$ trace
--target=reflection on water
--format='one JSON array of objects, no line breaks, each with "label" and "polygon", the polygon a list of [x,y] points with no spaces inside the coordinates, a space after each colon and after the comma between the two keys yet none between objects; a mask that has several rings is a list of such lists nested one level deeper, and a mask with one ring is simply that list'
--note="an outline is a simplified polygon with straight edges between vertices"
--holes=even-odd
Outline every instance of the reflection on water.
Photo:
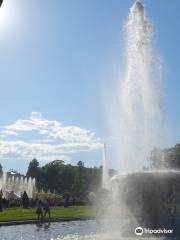
[{"label": "reflection on water", "polygon": [[[0,227],[0,240],[48,240],[69,239],[94,239],[90,237],[96,234],[96,222],[92,220],[89,221],[75,221],[71,222],[49,223],[43,223],[28,225],[9,226],[7,227]],[[81,236],[85,236],[84,238],[80,238]]]},{"label": "reflection on water", "polygon": [[[102,233],[98,233],[97,228],[96,221],[92,220],[88,220],[90,221],[74,221],[70,222],[50,223],[35,224],[29,225],[24,225],[4,227],[0,227],[0,240],[121,240],[122,238],[114,233],[109,235],[109,234],[101,232]],[[132,238],[125,238],[125,240],[132,240]],[[146,239],[144,238],[134,238],[137,239]],[[157,240],[162,239],[163,238],[157,238],[159,239]],[[154,237],[153,240],[156,240]],[[147,239],[150,240],[150,238]]]},{"label": "reflection on water", "polygon": [[46,223],[40,223],[36,224],[37,230],[37,232],[42,231],[40,230],[49,231],[51,224],[50,222]]}]

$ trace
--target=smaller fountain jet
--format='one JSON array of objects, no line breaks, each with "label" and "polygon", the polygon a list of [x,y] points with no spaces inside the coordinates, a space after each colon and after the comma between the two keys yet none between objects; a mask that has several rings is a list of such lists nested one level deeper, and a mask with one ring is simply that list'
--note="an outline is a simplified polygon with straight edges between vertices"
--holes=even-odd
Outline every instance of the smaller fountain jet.
[{"label": "smaller fountain jet", "polygon": [[104,143],[102,151],[103,155],[102,163],[103,167],[102,182],[102,187],[105,189],[109,189],[109,172],[107,160],[106,153],[106,149],[107,147],[105,143]]},{"label": "smaller fountain jet", "polygon": [[34,178],[23,176],[22,175],[20,176],[16,174],[13,173],[15,172],[5,172],[5,171],[1,174],[0,179],[0,190],[2,189],[4,197],[7,198],[9,198],[10,194],[16,195],[19,199],[24,191],[26,191],[28,195],[28,197],[32,198],[35,191],[36,182]]}]

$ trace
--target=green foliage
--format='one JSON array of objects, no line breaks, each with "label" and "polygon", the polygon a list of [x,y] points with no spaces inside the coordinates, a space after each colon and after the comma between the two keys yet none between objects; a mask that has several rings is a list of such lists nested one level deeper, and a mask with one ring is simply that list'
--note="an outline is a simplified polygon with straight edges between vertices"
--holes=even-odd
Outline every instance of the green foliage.
[{"label": "green foliage", "polygon": [[76,164],[80,167],[84,167],[84,162],[80,161]]},{"label": "green foliage", "polygon": [[34,159],[30,162],[27,172],[27,176],[29,177],[30,176],[36,178],[37,178],[37,177],[39,174],[40,169],[39,168],[39,162],[35,159]]},{"label": "green foliage", "polygon": [[39,161],[38,163],[37,159],[33,159],[30,163],[28,167],[27,174],[26,173],[27,177],[31,177],[36,179],[37,183],[38,190],[39,189],[41,189],[43,185],[43,176],[42,169],[43,168],[39,167]]},{"label": "green foliage", "polygon": [[68,192],[71,196],[76,197],[85,197],[88,192],[95,191],[100,187],[101,183],[102,168],[85,168],[83,161],[78,161],[77,166],[73,166],[69,164],[65,164],[62,160],[56,160],[45,165],[41,167],[36,159],[33,159],[30,163],[28,169],[27,176],[36,177],[37,187],[39,190],[42,189],[47,192],[56,193],[61,195],[65,195]]},{"label": "green foliage", "polygon": [[156,169],[160,169],[167,168],[180,170],[180,144],[176,144],[175,147],[163,149],[164,150],[158,149],[156,148],[152,150],[150,158],[151,166],[151,168]]}]

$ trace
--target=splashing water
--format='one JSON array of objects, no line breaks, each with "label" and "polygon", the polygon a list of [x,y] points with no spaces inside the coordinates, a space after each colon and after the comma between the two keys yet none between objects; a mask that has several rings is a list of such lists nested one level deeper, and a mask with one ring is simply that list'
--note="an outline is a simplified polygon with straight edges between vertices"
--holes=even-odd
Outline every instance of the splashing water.
[{"label": "splashing water", "polygon": [[16,176],[16,177],[11,175],[9,176],[8,177],[7,172],[3,172],[1,177],[0,178],[0,191],[2,188],[3,194],[3,196],[7,198],[8,199],[12,192],[18,197],[21,197],[21,194],[25,191],[27,192],[28,196],[28,197],[32,198],[35,191],[35,187],[36,183],[35,184],[35,179],[30,177],[29,178],[21,176]]},{"label": "splashing water", "polygon": [[[148,165],[148,155],[154,147],[158,147],[162,145],[162,130],[163,122],[162,97],[160,71],[160,65],[153,50],[153,28],[151,24],[146,18],[144,8],[140,1],[136,1],[130,9],[128,19],[125,25],[126,67],[125,72],[125,76],[118,89],[118,100],[117,117],[113,116],[117,122],[112,128],[115,126],[115,137],[119,140],[117,143],[117,154],[118,162],[121,172],[133,172],[128,176],[120,174],[120,177],[116,176],[117,181],[111,180],[110,192],[107,198],[110,198],[109,207],[107,203],[104,213],[104,219],[108,219],[108,224],[103,224],[104,229],[111,228],[111,237],[116,230],[120,236],[134,234],[134,230],[144,216],[141,207],[144,203],[141,199],[142,192],[138,192],[138,185],[136,180],[133,173],[137,172],[138,179],[141,175],[139,170]],[[146,179],[146,173],[144,173],[143,178]],[[149,177],[152,180],[153,173]],[[129,184],[132,180],[132,186]],[[135,191],[134,195],[131,193]],[[134,199],[138,200],[133,202]],[[140,201],[140,206],[138,205]]]},{"label": "splashing water", "polygon": [[[121,165],[124,163],[127,170],[137,170],[146,165],[145,159],[147,159],[148,153],[154,146],[159,146],[161,137],[162,116],[161,101],[161,95],[160,80],[158,75],[157,62],[154,54],[152,41],[153,33],[152,26],[146,18],[143,5],[137,0],[130,10],[128,20],[125,26],[126,32],[126,73],[120,87],[118,103],[118,109],[120,109],[120,114],[117,109],[117,117],[121,117],[115,130],[118,134],[117,138],[121,140],[118,143],[118,158]],[[100,212],[100,218],[99,227],[104,230],[100,233],[81,236],[75,234],[59,237],[59,239],[114,239],[122,240],[124,235],[130,236],[134,234],[135,226],[138,227],[138,221],[136,217],[138,214],[142,217],[140,209],[136,215],[129,206],[134,204],[126,204],[125,200],[132,201],[131,192],[130,183],[134,184],[132,174],[130,178],[125,176],[117,177],[116,181],[111,180],[111,185],[109,189],[109,180],[106,154],[104,145],[103,154],[103,174],[102,179],[103,187],[110,190],[102,195],[102,202],[99,198],[100,206],[97,212]],[[130,198],[125,199],[126,195]],[[133,207],[139,207],[139,204]],[[119,152],[119,147],[122,150]],[[140,201],[138,197],[137,202]],[[137,175],[139,176],[139,171]]]},{"label": "splashing water", "polygon": [[118,160],[121,166],[123,165],[127,170],[135,170],[142,169],[142,167],[147,165],[146,161],[150,150],[156,146],[161,145],[162,123],[162,98],[161,89],[160,66],[154,54],[152,40],[153,34],[153,30],[152,26],[145,16],[144,7],[139,1],[136,1],[134,5],[130,9],[128,19],[125,25],[126,63],[125,77],[121,83],[119,94],[119,105],[120,111],[119,115],[120,119],[120,123],[116,124],[119,130],[117,136],[119,140],[117,148],[117,154]]}]

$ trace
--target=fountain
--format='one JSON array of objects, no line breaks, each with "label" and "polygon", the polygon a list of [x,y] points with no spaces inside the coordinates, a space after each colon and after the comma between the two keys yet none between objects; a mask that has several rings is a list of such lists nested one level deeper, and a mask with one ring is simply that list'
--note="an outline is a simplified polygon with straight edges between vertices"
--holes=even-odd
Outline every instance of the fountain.
[{"label": "fountain", "polygon": [[109,172],[107,160],[106,151],[106,144],[103,145],[102,158],[102,164],[103,168],[102,177],[102,187],[105,189],[109,189]]},{"label": "fountain", "polygon": [[1,188],[3,192],[3,196],[8,199],[9,197],[13,195],[15,197],[20,198],[22,193],[25,191],[26,191],[29,198],[32,198],[35,191],[35,184],[36,186],[35,180],[34,178],[22,176],[15,174],[12,172],[6,172],[4,171],[1,176],[0,179],[0,190]]},{"label": "fountain", "polygon": [[[180,222],[177,217],[178,212],[177,203],[180,199],[180,195],[178,190],[180,186],[180,172],[166,169],[162,171],[156,170],[142,171],[143,167],[150,168],[150,165],[147,160],[149,152],[155,147],[159,147],[162,143],[162,128],[163,124],[162,103],[161,82],[157,60],[153,48],[153,29],[151,24],[146,18],[143,4],[137,0],[130,9],[128,19],[125,26],[126,32],[126,70],[124,79],[121,82],[118,101],[120,110],[119,115],[120,116],[119,131],[116,129],[116,136],[120,141],[117,146],[118,158],[120,169],[125,166],[126,170],[113,177],[110,181],[109,194],[106,193],[106,203],[102,218],[104,219],[102,228],[107,230],[109,226],[108,234],[115,237],[115,233],[119,236],[131,236],[142,235],[143,229],[147,230],[146,237],[150,237],[160,233],[152,230],[154,229],[159,230],[162,236],[169,236],[170,233],[176,235],[180,234],[178,230],[180,226]],[[107,172],[107,164],[105,160],[103,179],[107,179],[104,174]],[[103,180],[103,187],[108,185]],[[148,233],[148,229],[151,229],[152,233]],[[136,227],[139,232],[135,232]],[[166,229],[170,229],[168,233]]]},{"label": "fountain", "polygon": [[153,49],[153,28],[150,22],[146,19],[144,7],[139,1],[136,1],[130,9],[129,16],[125,26],[126,68],[125,75],[120,84],[118,96],[119,96],[117,113],[120,117],[120,121],[117,125],[116,134],[120,142],[117,147],[117,155],[120,167],[124,166],[127,171],[132,170],[137,170],[142,169],[142,166],[146,166],[149,152],[155,147],[162,145],[162,133],[165,131],[162,128],[163,124],[162,103],[162,95],[160,74],[160,64]]},{"label": "fountain", "polygon": [[140,227],[146,229],[168,229],[172,230],[174,235],[178,235],[180,234],[179,230],[180,222],[178,218],[178,203],[180,200],[180,195],[179,191],[180,183],[180,171],[169,170],[157,171],[153,170],[153,171],[132,172],[118,175],[113,177],[111,180],[111,193],[113,197],[112,201],[112,205],[108,210],[108,214],[110,214],[114,220],[116,225],[112,221],[112,226],[117,230],[121,232],[122,235],[135,236],[135,228]]},{"label": "fountain", "polygon": [[[98,197],[97,216],[100,215],[97,221],[99,228],[99,233],[95,235],[95,231],[90,232],[88,224],[92,225],[93,223],[83,221],[63,223],[65,230],[58,225],[52,228],[50,238],[54,233],[54,231],[63,233],[63,230],[66,234],[55,239],[88,239],[119,240],[126,236],[131,236],[125,239],[148,239],[161,236],[169,237],[172,232],[179,236],[180,223],[177,217],[177,204],[180,200],[180,172],[173,170],[149,170],[143,171],[142,168],[149,165],[147,161],[149,152],[156,146],[160,146],[162,137],[162,128],[161,92],[160,81],[157,69],[158,63],[153,52],[152,37],[153,33],[151,25],[145,16],[144,7],[140,1],[136,1],[130,9],[128,20],[126,24],[126,72],[119,91],[117,95],[119,96],[118,100],[117,117],[112,116],[116,121],[120,115],[120,122],[113,124],[112,129],[115,125],[115,135],[119,140],[117,150],[118,162],[121,169],[120,173],[110,179],[109,176],[105,144],[103,150],[103,165],[102,184],[103,190]],[[5,189],[11,188],[17,192],[23,189],[28,189],[32,193],[35,184],[34,180],[21,177],[17,179],[13,177],[9,178],[5,173],[0,180],[0,185]],[[93,201],[97,199],[93,192],[88,195]],[[41,234],[39,238],[42,238],[42,231],[37,230],[36,235]],[[1,230],[3,236],[7,236],[6,230]],[[32,226],[28,232],[35,232]],[[122,166],[126,166],[126,171],[122,170]],[[24,225],[22,231],[18,230],[21,234],[24,229]],[[77,230],[80,235],[76,234]]]}]

